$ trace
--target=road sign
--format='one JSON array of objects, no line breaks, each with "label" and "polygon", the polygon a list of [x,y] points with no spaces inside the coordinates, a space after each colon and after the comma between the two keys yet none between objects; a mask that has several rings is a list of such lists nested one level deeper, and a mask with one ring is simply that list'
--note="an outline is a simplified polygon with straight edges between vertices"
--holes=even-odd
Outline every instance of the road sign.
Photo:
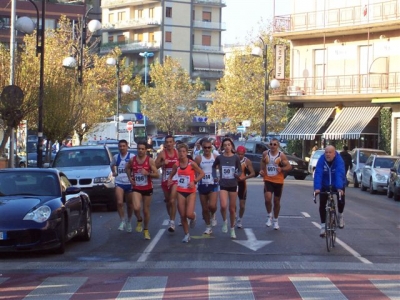
[{"label": "road sign", "polygon": [[131,132],[133,129],[133,122],[132,121],[128,121],[126,126],[126,130],[129,132]]},{"label": "road sign", "polygon": [[249,120],[244,120],[242,123],[243,127],[250,127],[251,123],[251,121]]}]

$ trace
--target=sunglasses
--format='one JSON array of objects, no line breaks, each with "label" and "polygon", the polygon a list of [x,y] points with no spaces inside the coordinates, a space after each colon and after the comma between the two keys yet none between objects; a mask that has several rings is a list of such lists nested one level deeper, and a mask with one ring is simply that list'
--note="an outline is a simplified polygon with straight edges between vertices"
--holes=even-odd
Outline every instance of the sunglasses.
[{"label": "sunglasses", "polygon": [[273,146],[277,146],[277,143],[271,143],[268,145]]},{"label": "sunglasses", "polygon": [[211,149],[213,147],[203,147],[203,149]]}]

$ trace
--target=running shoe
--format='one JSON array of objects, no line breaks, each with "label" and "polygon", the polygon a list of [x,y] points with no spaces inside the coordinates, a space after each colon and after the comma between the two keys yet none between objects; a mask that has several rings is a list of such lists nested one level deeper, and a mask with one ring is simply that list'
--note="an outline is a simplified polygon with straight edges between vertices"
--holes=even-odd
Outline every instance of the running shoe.
[{"label": "running shoe", "polygon": [[213,227],[217,226],[216,214],[215,213],[211,215],[211,224]]},{"label": "running shoe", "polygon": [[138,221],[135,229],[137,233],[138,232],[142,232],[143,231],[142,222],[143,221]]},{"label": "running shoe", "polygon": [[126,230],[128,233],[132,232],[132,227],[131,222],[127,222],[126,225]]},{"label": "running shoe", "polygon": [[172,220],[169,221],[169,226],[168,231],[170,232],[174,232],[175,230],[175,222]]},{"label": "running shoe", "polygon": [[194,228],[196,224],[196,214],[194,211],[194,219],[192,220],[190,220],[190,228]]},{"label": "running shoe", "polygon": [[239,229],[243,228],[243,226],[240,218],[238,218],[236,222],[237,229],[238,227]]},{"label": "running shoe", "polygon": [[222,231],[223,233],[227,233],[228,232],[227,221],[226,219],[224,222],[223,220]]},{"label": "running shoe", "polygon": [[232,239],[236,239],[235,229],[233,228],[231,228],[230,233],[231,240]]},{"label": "running shoe", "polygon": [[270,216],[267,217],[266,226],[269,227],[272,225],[272,217]]},{"label": "running shoe", "polygon": [[212,227],[211,226],[207,226],[206,229],[203,234],[209,235],[212,234]]},{"label": "running shoe", "polygon": [[188,243],[190,240],[190,235],[188,234],[186,234],[182,240],[182,243]]},{"label": "running shoe", "polygon": [[325,230],[325,223],[321,223],[320,228],[320,237],[325,237],[326,233]]},{"label": "running shoe", "polygon": [[280,226],[279,228],[278,220],[276,219],[274,219],[273,224],[274,231],[275,230],[279,230]]},{"label": "running shoe", "polygon": [[180,221],[179,220],[178,226],[182,226],[182,222]]},{"label": "running shoe", "polygon": [[144,239],[146,240],[150,240],[151,238],[148,230],[146,229],[142,232],[144,232]]},{"label": "running shoe", "polygon": [[119,226],[118,229],[120,231],[124,231],[126,226],[126,225],[125,221],[121,221]]},{"label": "running shoe", "polygon": [[341,229],[343,229],[345,224],[344,222],[343,213],[339,213],[338,215],[339,227]]}]

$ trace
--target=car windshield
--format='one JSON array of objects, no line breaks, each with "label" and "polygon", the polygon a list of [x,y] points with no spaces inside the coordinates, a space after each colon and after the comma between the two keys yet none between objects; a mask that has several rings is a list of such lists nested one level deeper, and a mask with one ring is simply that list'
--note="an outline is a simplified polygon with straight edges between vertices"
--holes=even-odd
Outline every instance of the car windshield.
[{"label": "car windshield", "polygon": [[316,151],[315,151],[312,157],[312,159],[319,159],[319,157],[321,157],[325,152],[325,150],[318,150]]},{"label": "car windshield", "polygon": [[369,158],[371,154],[387,154],[383,151],[378,150],[376,151],[360,150],[359,155],[359,162],[362,163],[366,163],[367,159]]},{"label": "car windshield", "polygon": [[88,166],[110,165],[110,160],[107,154],[108,152],[103,148],[98,149],[69,149],[65,151],[59,151],[54,162],[53,167],[57,168],[62,167],[69,167]]},{"label": "car windshield", "polygon": [[0,197],[7,196],[13,196],[17,195],[26,196],[59,196],[61,193],[59,181],[57,177],[54,173],[44,172],[31,172],[27,170],[23,172],[0,172]]},{"label": "car windshield", "polygon": [[372,167],[377,168],[392,168],[396,160],[396,158],[379,158],[379,157],[375,159],[374,166]]}]

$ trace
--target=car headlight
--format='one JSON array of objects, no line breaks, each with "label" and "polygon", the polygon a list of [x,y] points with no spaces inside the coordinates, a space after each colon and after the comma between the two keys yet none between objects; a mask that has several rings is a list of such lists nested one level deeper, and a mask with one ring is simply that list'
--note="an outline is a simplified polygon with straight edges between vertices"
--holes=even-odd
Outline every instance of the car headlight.
[{"label": "car headlight", "polygon": [[290,164],[291,165],[296,166],[299,164],[297,162],[292,160],[288,160]]},{"label": "car headlight", "polygon": [[36,165],[37,164],[37,160],[28,160],[28,164],[32,165]]},{"label": "car headlight", "polygon": [[32,220],[38,223],[42,223],[48,220],[51,214],[51,208],[48,206],[41,206],[35,210],[26,214],[23,220]]},{"label": "car headlight", "polygon": [[376,174],[375,177],[377,181],[386,181],[387,180],[387,176],[379,174]]},{"label": "car headlight", "polygon": [[95,177],[93,182],[96,183],[110,183],[112,180],[112,173],[111,173],[107,176],[109,177]]}]

